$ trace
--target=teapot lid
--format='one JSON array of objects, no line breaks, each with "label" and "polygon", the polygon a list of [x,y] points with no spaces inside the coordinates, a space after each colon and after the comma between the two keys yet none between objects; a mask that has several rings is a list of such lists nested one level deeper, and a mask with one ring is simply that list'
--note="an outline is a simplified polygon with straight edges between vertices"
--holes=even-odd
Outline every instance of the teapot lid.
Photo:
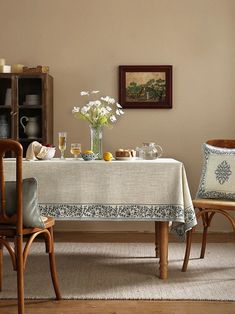
[{"label": "teapot lid", "polygon": [[146,146],[150,146],[157,145],[153,142],[144,142],[143,145]]}]

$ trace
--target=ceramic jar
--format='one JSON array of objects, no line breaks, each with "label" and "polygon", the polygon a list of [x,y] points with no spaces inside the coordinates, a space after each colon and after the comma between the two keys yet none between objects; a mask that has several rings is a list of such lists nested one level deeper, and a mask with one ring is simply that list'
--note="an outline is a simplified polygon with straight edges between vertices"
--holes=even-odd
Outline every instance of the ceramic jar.
[{"label": "ceramic jar", "polygon": [[5,115],[0,115],[0,138],[9,138],[10,136],[10,127],[7,121],[7,119]]}]

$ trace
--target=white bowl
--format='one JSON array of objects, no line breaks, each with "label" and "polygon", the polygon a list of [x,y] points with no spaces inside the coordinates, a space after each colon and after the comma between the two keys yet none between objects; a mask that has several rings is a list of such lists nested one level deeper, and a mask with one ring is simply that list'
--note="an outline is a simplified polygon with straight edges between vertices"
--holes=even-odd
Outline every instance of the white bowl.
[{"label": "white bowl", "polygon": [[43,146],[40,152],[37,156],[38,159],[41,160],[49,160],[53,158],[55,154],[56,150],[56,148],[54,147],[49,147]]}]

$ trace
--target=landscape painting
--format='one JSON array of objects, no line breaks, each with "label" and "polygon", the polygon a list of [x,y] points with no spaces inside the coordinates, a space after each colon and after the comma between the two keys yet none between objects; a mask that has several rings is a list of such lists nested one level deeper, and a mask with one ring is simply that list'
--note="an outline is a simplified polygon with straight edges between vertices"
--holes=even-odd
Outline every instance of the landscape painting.
[{"label": "landscape painting", "polygon": [[123,108],[172,108],[172,66],[119,66],[119,100]]}]

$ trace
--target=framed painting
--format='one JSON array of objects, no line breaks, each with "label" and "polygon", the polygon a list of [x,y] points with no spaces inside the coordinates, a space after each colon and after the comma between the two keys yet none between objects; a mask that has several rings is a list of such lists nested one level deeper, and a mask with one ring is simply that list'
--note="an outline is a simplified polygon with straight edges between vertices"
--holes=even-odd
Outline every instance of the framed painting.
[{"label": "framed painting", "polygon": [[131,65],[129,66],[119,66],[119,101],[123,108],[134,109],[142,108],[143,109],[172,108],[172,65],[136,66]]}]

